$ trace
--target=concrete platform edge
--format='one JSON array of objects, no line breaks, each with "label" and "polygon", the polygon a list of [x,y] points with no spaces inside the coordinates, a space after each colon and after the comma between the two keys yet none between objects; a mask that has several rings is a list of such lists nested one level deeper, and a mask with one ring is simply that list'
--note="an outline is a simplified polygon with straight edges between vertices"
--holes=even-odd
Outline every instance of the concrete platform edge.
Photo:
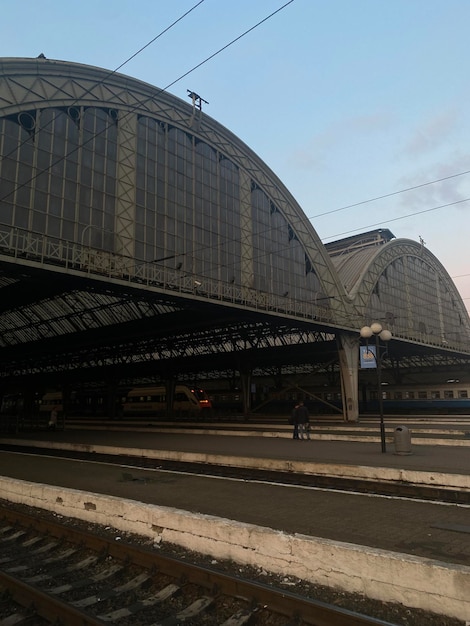
[{"label": "concrete platform edge", "polygon": [[[260,428],[230,429],[213,429],[183,428],[171,427],[171,433],[176,434],[210,436],[229,436],[292,439],[291,427],[287,430],[264,430]],[[376,443],[380,443],[380,435],[368,434],[364,435],[351,433],[345,434],[335,433],[335,428],[330,428],[331,432],[327,433],[312,432],[312,439],[320,441],[342,441]],[[434,445],[470,447],[470,439],[427,437],[420,436],[412,438],[412,445]],[[133,427],[131,432],[150,433],[169,433],[168,428],[151,426],[153,427]],[[87,430],[102,430],[119,432],[123,430],[122,426],[87,425]],[[394,446],[394,438],[392,433],[386,433],[386,444]],[[67,425],[66,430],[82,430],[84,426]],[[367,428],[367,432],[374,432],[373,428]],[[429,434],[434,431],[425,431]]]},{"label": "concrete platform edge", "polygon": [[397,603],[464,620],[470,618],[470,567],[448,564],[439,561],[298,534],[291,535],[272,529],[201,514],[83,491],[0,477],[0,491],[4,499],[50,511],[59,515],[113,527],[122,532],[135,533],[152,539],[154,543],[168,542],[209,555],[216,559],[229,559],[242,564],[263,568],[271,572],[294,577],[384,601]]},{"label": "concrete platform edge", "polygon": [[465,474],[445,473],[436,471],[416,470],[401,468],[382,467],[301,461],[256,457],[218,455],[206,453],[190,452],[96,445],[90,444],[19,439],[0,439],[0,442],[11,445],[26,446],[41,448],[50,448],[56,450],[69,450],[90,453],[116,455],[128,454],[137,458],[143,457],[161,460],[181,461],[229,466],[311,474],[368,480],[373,481],[377,480],[453,489],[470,490],[470,476]]}]

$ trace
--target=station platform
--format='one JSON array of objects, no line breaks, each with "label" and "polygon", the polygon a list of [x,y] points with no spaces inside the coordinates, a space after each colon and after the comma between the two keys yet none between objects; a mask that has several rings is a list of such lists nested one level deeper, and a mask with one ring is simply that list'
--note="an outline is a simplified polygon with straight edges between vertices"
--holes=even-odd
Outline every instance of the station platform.
[{"label": "station platform", "polygon": [[[445,504],[305,487],[297,487],[169,472],[156,469],[143,469],[111,463],[99,464],[32,454],[19,464],[15,446],[84,451],[96,454],[129,454],[165,459],[327,474],[334,476],[359,476],[363,478],[447,485],[470,492],[470,454],[466,447],[424,445],[414,446],[411,455],[396,455],[391,444],[383,454],[379,443],[269,438],[259,436],[201,435],[167,432],[75,430],[0,435],[0,444],[9,450],[0,452],[0,475],[9,479],[59,488],[61,494],[71,490],[86,492],[88,500],[95,494],[125,501],[189,512],[190,516],[212,516],[229,524],[256,526],[294,537],[307,537],[378,554],[400,556],[407,562],[436,565],[440,572],[447,570],[456,579],[455,567],[470,585],[470,505]],[[202,522],[200,517],[190,526],[195,529]]]},{"label": "station platform", "polygon": [[[38,481],[125,497],[211,514],[288,531],[312,534],[357,543],[470,565],[470,506],[449,506],[306,489],[256,485],[201,477],[179,476],[170,482],[166,479],[158,482],[158,490],[139,487],[139,481],[110,480],[111,476],[120,477],[125,470],[103,468],[88,470],[84,463],[31,457],[27,465],[18,466],[13,455],[2,453],[0,460],[0,474],[24,480]],[[397,481],[415,484],[449,487],[470,491],[470,453],[467,447],[425,445],[413,446],[410,455],[395,454],[393,444],[387,444],[387,451],[382,454],[380,443],[314,440],[308,441],[250,436],[212,435],[195,435],[191,433],[75,430],[27,433],[0,437],[1,444],[93,452],[97,454],[130,454],[164,460],[198,462],[241,467],[326,474],[330,476]],[[148,470],[138,469],[133,472],[143,482]],[[178,489],[171,487],[176,481]]]}]

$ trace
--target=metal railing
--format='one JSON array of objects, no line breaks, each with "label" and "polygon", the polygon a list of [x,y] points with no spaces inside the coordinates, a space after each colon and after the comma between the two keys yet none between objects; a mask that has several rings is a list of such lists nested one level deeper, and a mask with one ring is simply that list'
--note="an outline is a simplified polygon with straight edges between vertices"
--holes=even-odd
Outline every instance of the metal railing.
[{"label": "metal railing", "polygon": [[[18,228],[0,225],[0,254],[20,259],[24,259],[44,265],[57,266],[76,272],[128,282],[177,294],[227,303],[237,306],[265,312],[269,312],[324,324],[332,327],[332,331],[340,329],[355,330],[361,324],[351,316],[341,320],[345,316],[315,302],[286,297],[198,275],[137,259],[76,242],[64,240]],[[457,351],[470,355],[470,338],[463,333],[453,340],[449,339],[443,340],[434,335],[420,332],[411,332],[407,329],[392,328],[394,338],[428,345],[451,351]]]},{"label": "metal railing", "polygon": [[285,297],[230,283],[162,266],[154,262],[148,262],[90,246],[20,229],[15,227],[0,226],[0,254],[45,265],[60,266],[66,269],[91,275],[135,283],[148,287],[158,288],[168,292],[224,302],[256,310],[279,313],[297,318],[312,320],[327,324],[334,324],[333,313],[329,308],[308,301]]}]

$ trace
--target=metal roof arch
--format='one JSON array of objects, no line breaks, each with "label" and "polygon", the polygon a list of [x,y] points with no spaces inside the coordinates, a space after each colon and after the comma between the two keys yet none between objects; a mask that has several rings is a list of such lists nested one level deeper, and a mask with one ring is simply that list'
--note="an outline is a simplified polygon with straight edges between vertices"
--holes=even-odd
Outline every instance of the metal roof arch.
[{"label": "metal roof arch", "polygon": [[[353,300],[358,313],[367,324],[377,320],[388,326],[394,335],[409,340],[445,348],[452,346],[456,349],[469,353],[470,349],[470,318],[459,292],[445,268],[431,252],[421,244],[409,239],[394,239],[381,246],[358,252],[361,257],[362,270],[357,275],[354,284],[349,292]],[[349,262],[354,263],[356,255],[351,255]],[[345,273],[347,269],[343,268],[340,272]]]},{"label": "metal roof arch", "polygon": [[[195,117],[193,107],[176,96],[142,81],[117,73],[88,65],[45,59],[5,59],[0,59],[0,110],[2,117],[49,108],[60,108],[68,110],[82,106],[109,109],[111,123],[120,124],[126,116],[147,116],[177,127],[212,146],[223,156],[232,160],[252,182],[260,186],[284,217],[288,228],[293,230],[305,253],[306,263],[317,274],[322,287],[318,297],[322,302],[322,307],[329,310],[333,324],[349,326],[351,317],[350,304],[333,265],[313,226],[298,203],[276,175],[270,169],[249,147],[230,131],[205,113]],[[120,173],[123,180],[128,172],[124,171]]]}]

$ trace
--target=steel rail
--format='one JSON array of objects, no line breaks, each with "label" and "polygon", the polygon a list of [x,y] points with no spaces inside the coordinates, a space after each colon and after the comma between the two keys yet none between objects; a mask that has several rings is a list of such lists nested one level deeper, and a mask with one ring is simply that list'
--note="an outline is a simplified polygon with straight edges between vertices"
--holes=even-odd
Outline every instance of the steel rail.
[{"label": "steel rail", "polygon": [[34,612],[42,618],[52,623],[62,623],[68,626],[102,626],[105,622],[79,610],[69,604],[42,591],[36,587],[28,584],[4,572],[0,571],[0,587],[8,591],[13,601],[25,607],[34,607]]},{"label": "steel rail", "polygon": [[[268,585],[225,574],[211,568],[195,565],[123,542],[118,543],[108,538],[13,509],[1,507],[0,512],[0,519],[11,525],[16,525],[58,538],[82,545],[89,549],[112,557],[204,588],[216,596],[224,595],[246,600],[251,606],[261,607],[267,611],[282,615],[306,625],[315,626],[395,626],[389,622],[360,614],[316,600],[310,599],[288,591],[274,588]],[[0,584],[9,589],[14,600],[25,606],[34,606],[38,614],[51,621],[59,619],[69,626],[97,626],[105,623],[87,613],[83,613],[70,605],[26,584],[6,573],[0,573]]]}]

